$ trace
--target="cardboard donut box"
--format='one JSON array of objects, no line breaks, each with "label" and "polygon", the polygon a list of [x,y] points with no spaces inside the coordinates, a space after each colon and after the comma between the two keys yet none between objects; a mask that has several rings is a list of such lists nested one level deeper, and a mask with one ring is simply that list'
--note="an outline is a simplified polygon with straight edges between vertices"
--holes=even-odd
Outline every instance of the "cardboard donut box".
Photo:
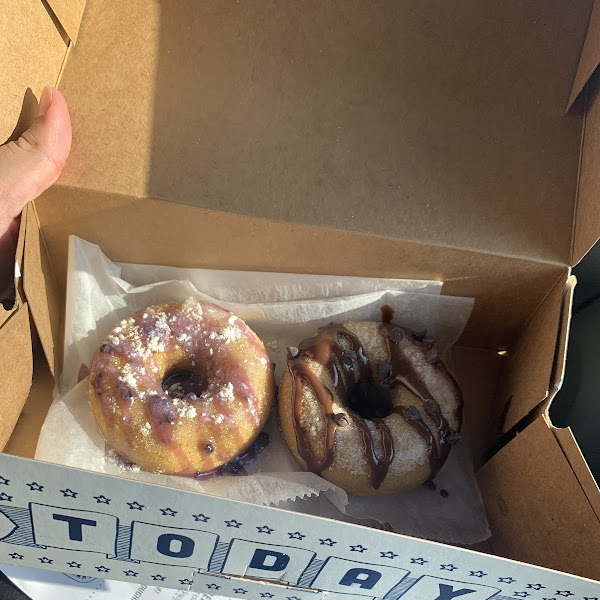
[{"label": "cardboard donut box", "polygon": [[[0,314],[0,562],[248,599],[303,600],[341,596],[415,599],[600,597],[600,494],[570,430],[553,428],[546,412],[563,379],[574,279],[569,272],[600,236],[600,98],[597,68],[600,58],[600,3],[589,0],[533,0],[517,2],[419,0],[299,2],[156,0],[5,0],[0,21],[0,140],[16,137],[35,116],[42,85],[52,82],[67,96],[75,138],[69,163],[58,183],[25,210],[16,260],[17,303]],[[68,236],[73,233],[100,246],[112,260],[160,265],[442,280],[444,294],[475,297],[474,313],[453,353],[454,369],[463,391],[478,479],[492,531],[491,539],[473,551],[308,515],[144,484],[32,460],[37,439],[60,370]]]}]

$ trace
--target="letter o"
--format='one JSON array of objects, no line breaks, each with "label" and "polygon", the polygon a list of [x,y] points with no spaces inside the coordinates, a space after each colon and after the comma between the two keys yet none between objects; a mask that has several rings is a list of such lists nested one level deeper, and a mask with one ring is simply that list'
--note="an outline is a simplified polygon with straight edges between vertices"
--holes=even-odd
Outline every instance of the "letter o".
[{"label": "letter o", "polygon": [[[157,542],[157,550],[162,554],[169,557],[180,558],[188,558],[193,554],[195,546],[194,540],[186,536],[170,533],[166,533],[159,536]],[[173,542],[179,542],[179,549],[175,551],[173,548]]]}]

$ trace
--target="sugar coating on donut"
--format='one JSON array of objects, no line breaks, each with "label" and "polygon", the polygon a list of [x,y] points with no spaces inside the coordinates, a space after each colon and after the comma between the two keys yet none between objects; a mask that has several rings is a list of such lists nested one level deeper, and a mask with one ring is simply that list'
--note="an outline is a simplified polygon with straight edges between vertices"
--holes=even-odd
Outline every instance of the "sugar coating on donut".
[{"label": "sugar coating on donut", "polygon": [[235,399],[235,397],[232,383],[230,382],[229,382],[221,388],[220,394],[229,402],[233,402]]},{"label": "sugar coating on donut", "polygon": [[[198,323],[202,322],[203,314],[203,309],[201,303],[193,298],[188,298],[183,304],[181,310],[188,316]],[[171,322],[173,322],[177,319],[172,318]]]},{"label": "sugar coating on donut", "polygon": [[[356,335],[359,339],[365,351],[371,362],[376,363],[387,359],[387,351],[384,339],[380,334],[378,329],[380,324],[375,322],[350,322],[344,324],[344,327]],[[340,341],[347,346],[348,342],[344,340]]]},{"label": "sugar coating on donut", "polygon": [[[368,476],[369,468],[362,454],[356,450],[362,445],[361,435],[355,427],[343,427],[336,430],[333,466],[357,475]],[[325,426],[320,406],[312,388],[304,383],[301,424],[306,426],[316,454],[322,456],[324,449],[323,431]],[[394,460],[390,465],[390,473],[400,475],[410,471],[421,461],[426,449],[422,439],[411,439],[404,435],[399,435],[395,441],[397,453],[402,456],[402,460]],[[323,365],[308,358],[307,362],[312,370],[329,389],[333,389],[331,377]],[[364,344],[365,351],[371,357],[384,358],[384,345],[382,340],[367,338],[370,342]],[[370,323],[351,323],[346,327],[361,337],[368,333],[372,333]],[[381,439],[376,434],[372,421],[365,420],[372,434],[376,453],[380,458],[383,454]],[[334,413],[348,415],[348,407],[340,401],[339,396],[334,396],[333,407]],[[411,433],[403,422],[402,417],[395,415],[390,416],[398,429],[406,429],[403,433]]]},{"label": "sugar coating on donut", "polygon": [[189,298],[186,302],[151,306],[119,322],[107,336],[95,356],[90,375],[90,402],[99,427],[107,440],[121,456],[150,470],[183,474],[209,471],[229,461],[251,444],[264,425],[274,400],[273,366],[259,338],[243,321],[228,311],[212,304]]}]

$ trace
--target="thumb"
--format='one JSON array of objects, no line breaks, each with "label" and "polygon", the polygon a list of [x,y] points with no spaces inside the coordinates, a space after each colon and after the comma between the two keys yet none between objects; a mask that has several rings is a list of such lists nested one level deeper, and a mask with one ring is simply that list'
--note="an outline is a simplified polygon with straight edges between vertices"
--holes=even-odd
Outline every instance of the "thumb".
[{"label": "thumb", "polygon": [[0,146],[0,241],[11,226],[12,220],[20,214],[25,204],[34,199],[54,183],[62,171],[71,147],[71,124],[65,99],[59,91],[47,85],[41,94],[38,115],[28,130],[17,140]]}]

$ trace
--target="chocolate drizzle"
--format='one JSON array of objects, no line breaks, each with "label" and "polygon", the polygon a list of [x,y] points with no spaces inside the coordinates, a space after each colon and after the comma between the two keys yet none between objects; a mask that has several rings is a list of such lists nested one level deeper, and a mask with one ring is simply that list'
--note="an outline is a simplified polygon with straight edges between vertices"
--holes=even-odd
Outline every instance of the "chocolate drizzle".
[{"label": "chocolate drizzle", "polygon": [[390,430],[382,419],[378,418],[373,419],[372,421],[379,433],[383,449],[383,455],[380,459],[376,454],[375,450],[373,437],[366,421],[357,415],[352,414],[352,418],[358,427],[361,433],[364,450],[371,471],[370,478],[371,484],[374,489],[379,489],[385,478],[395,454],[393,439]]},{"label": "chocolate drizzle", "polygon": [[[295,358],[290,358],[289,363],[293,379],[293,403],[294,416],[293,420],[297,441],[298,453],[306,463],[309,471],[319,473],[328,468],[333,460],[333,448],[335,440],[335,433],[340,417],[334,413],[332,392],[324,386],[305,360],[306,356],[326,367],[330,375],[336,392],[340,397],[347,398],[350,388],[355,382],[354,369],[355,363],[361,379],[367,379],[371,377],[368,360],[358,339],[349,331],[341,325],[330,325],[320,328],[316,336],[301,343]],[[304,382],[312,389],[317,399],[325,424],[324,451],[323,456],[319,458],[313,453],[306,429],[300,425]],[[339,338],[345,338],[352,350],[345,350],[339,342]]]},{"label": "chocolate drizzle", "polygon": [[[388,311],[378,329],[387,345],[388,359],[376,367],[380,385],[374,380],[374,372],[358,338],[343,325],[333,324],[319,329],[317,335],[303,342],[289,354],[288,366],[292,376],[292,394],[293,422],[299,455],[306,463],[307,469],[318,474],[330,467],[334,457],[333,452],[337,427],[348,425],[343,413],[335,414],[333,395],[312,370],[308,360],[321,364],[329,373],[335,392],[342,403],[348,407],[348,414],[361,433],[363,451],[370,470],[370,481],[373,489],[379,489],[386,477],[395,454],[393,437],[384,419],[390,414],[399,414],[426,443],[430,467],[429,479],[437,473],[446,460],[450,447],[456,437],[429,390],[402,347],[403,340],[419,343],[413,332],[387,321]],[[302,424],[302,409],[305,384],[312,390],[322,415],[324,424],[322,456],[315,455],[306,426]],[[424,411],[437,429],[437,437],[416,406],[391,406],[389,390],[400,383],[422,400]],[[457,386],[437,357],[432,363],[440,369],[440,375]],[[373,429],[378,433],[382,456],[377,453]]]},{"label": "chocolate drizzle", "polygon": [[434,434],[423,419],[419,411],[414,407],[396,407],[393,412],[399,412],[423,439],[427,445],[431,471],[430,478],[436,475],[443,465],[448,455],[451,446],[444,441],[451,431],[449,424],[442,413],[439,405],[432,396],[423,380],[402,351],[400,345],[405,336],[416,337],[411,331],[390,323],[382,323],[379,329],[386,342],[388,353],[388,359],[391,365],[390,373],[382,382],[383,387],[392,387],[398,383],[403,385],[423,401],[425,411],[434,422],[438,431],[439,441],[439,449],[436,443]]},{"label": "chocolate drizzle", "polygon": [[395,312],[393,308],[390,306],[386,304],[386,305],[381,306],[381,313],[382,319],[381,319],[383,323],[390,323],[392,320],[393,316]]}]

